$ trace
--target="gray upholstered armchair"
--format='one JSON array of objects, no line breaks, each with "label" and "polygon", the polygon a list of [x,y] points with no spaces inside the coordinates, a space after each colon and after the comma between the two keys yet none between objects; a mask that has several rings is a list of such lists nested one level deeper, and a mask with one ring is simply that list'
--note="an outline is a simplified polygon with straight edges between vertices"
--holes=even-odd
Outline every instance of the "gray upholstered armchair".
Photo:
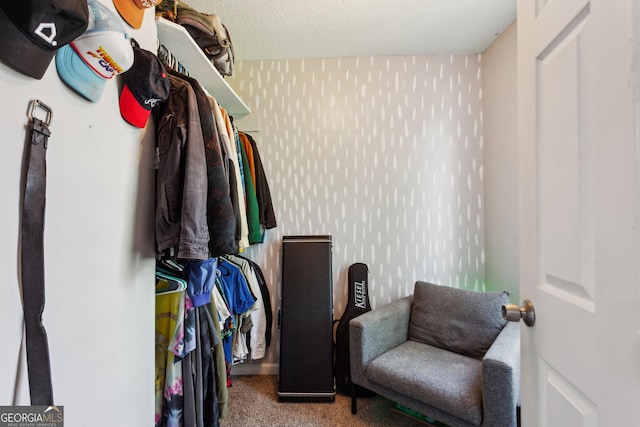
[{"label": "gray upholstered armchair", "polygon": [[360,315],[350,321],[350,358],[352,389],[352,413],[357,414],[356,383],[393,401],[451,426],[486,426],[503,427],[516,426],[516,407],[519,400],[520,374],[520,357],[519,324],[503,320],[501,312],[502,305],[509,302],[507,293],[481,293],[417,281],[413,295]]}]

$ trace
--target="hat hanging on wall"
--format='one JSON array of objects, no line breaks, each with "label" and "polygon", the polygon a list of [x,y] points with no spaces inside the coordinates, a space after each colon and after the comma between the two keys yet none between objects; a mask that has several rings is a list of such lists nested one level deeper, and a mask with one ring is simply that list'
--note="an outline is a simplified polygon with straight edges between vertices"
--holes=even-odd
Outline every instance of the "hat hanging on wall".
[{"label": "hat hanging on wall", "polygon": [[147,9],[152,8],[162,2],[162,0],[113,0],[113,3],[121,17],[132,27],[136,29],[141,28],[144,14]]},{"label": "hat hanging on wall", "polygon": [[80,35],[86,30],[88,22],[88,9],[86,0],[0,0],[0,60],[12,68],[23,74],[36,79],[42,78],[57,51]]},{"label": "hat hanging on wall", "polygon": [[119,100],[119,106],[122,117],[129,123],[136,127],[141,128],[145,127],[151,111],[157,104],[165,101],[169,97],[170,85],[169,78],[166,70],[162,63],[154,53],[140,48],[136,41],[132,39],[134,55],[134,64],[129,70],[121,75],[123,85]]},{"label": "hat hanging on wall", "polygon": [[96,0],[89,0],[88,5],[90,12],[89,24],[86,31],[68,45],[59,50],[56,56],[56,65],[59,76],[68,86],[87,99],[93,102],[98,102],[102,95],[106,82],[114,76],[125,72],[132,66],[134,58],[133,50],[126,30],[117,15]]}]

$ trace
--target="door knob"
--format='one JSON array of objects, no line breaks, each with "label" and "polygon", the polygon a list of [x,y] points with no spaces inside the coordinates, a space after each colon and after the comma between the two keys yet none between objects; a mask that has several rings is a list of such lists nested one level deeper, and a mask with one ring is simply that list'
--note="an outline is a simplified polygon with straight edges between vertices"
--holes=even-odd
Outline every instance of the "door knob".
[{"label": "door knob", "polygon": [[509,321],[517,322],[522,318],[526,326],[532,327],[535,323],[535,312],[533,303],[528,299],[523,301],[523,305],[524,306],[520,307],[516,304],[508,304],[502,306],[502,314],[503,318]]}]

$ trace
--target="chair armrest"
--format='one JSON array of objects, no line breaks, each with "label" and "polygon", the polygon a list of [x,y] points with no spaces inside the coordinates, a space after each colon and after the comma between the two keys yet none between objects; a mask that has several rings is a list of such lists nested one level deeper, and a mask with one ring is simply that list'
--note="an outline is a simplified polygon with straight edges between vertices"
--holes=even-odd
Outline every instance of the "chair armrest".
[{"label": "chair armrest", "polygon": [[483,425],[492,426],[516,426],[516,406],[520,398],[520,323],[508,322],[507,323],[482,359],[483,391],[483,406],[484,418]]},{"label": "chair armrest", "polygon": [[380,355],[406,341],[408,334],[408,328],[412,304],[414,296],[409,296],[365,313],[350,320],[349,325],[349,345],[351,378],[354,383],[364,385],[365,377],[364,372],[370,362]]}]

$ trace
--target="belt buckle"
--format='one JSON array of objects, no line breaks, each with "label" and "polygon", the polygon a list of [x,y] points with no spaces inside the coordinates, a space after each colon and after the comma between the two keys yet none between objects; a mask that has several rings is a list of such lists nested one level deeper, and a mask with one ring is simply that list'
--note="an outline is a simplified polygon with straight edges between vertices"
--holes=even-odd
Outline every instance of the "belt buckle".
[{"label": "belt buckle", "polygon": [[35,117],[34,112],[35,114],[37,107],[45,112],[46,112],[46,117],[43,123],[47,126],[51,125],[52,117],[52,109],[41,101],[36,99],[35,100],[31,100],[28,115],[29,118],[32,122]]}]

